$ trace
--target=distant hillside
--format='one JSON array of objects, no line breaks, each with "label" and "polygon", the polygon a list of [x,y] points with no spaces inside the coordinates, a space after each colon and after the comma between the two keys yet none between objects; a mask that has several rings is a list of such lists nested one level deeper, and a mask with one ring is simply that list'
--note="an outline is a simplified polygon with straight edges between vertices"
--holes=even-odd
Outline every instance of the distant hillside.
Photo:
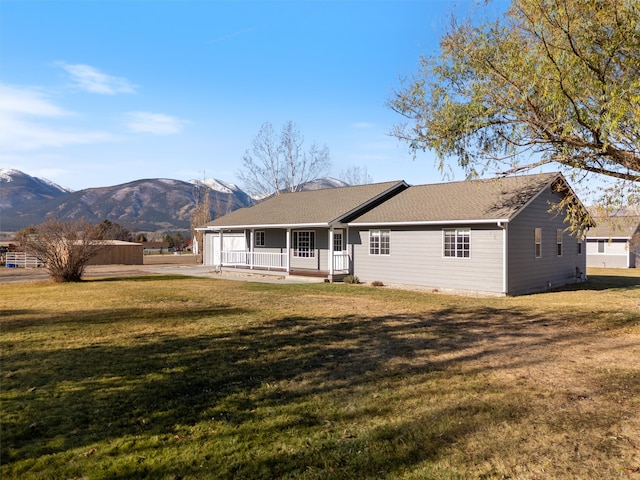
[{"label": "distant hillside", "polygon": [[[197,186],[193,183],[170,179],[145,179],[109,187],[91,188],[49,197],[43,195],[37,196],[27,191],[19,192],[27,198],[13,203],[15,206],[0,209],[0,231],[16,231],[28,226],[41,223],[49,214],[63,220],[84,219],[92,223],[100,223],[104,218],[119,224],[133,232],[164,232],[189,230],[191,217],[196,203],[195,199]],[[221,214],[252,204],[252,200],[245,192],[231,184],[214,181],[209,182],[225,187],[210,190],[210,201],[213,217],[217,211]],[[10,181],[2,185],[3,195],[6,188],[8,197],[14,198],[19,195],[11,191],[15,183]]]},{"label": "distant hillside", "polygon": [[25,204],[39,201],[48,200],[62,196],[71,192],[71,190],[60,186],[48,180],[31,176],[18,170],[8,169],[0,169],[0,209],[5,209],[15,207]]},{"label": "distant hillside", "polygon": [[[215,179],[183,181],[171,179],[145,179],[108,187],[90,188],[77,191],[71,191],[46,180],[30,176],[17,170],[0,170],[0,232],[14,232],[31,225],[42,223],[49,214],[63,220],[76,220],[82,218],[92,223],[99,223],[105,219],[121,225],[132,232],[165,232],[188,231],[198,195],[205,187],[209,187],[212,218],[240,208],[252,205],[254,201],[248,194],[233,184]],[[339,180],[327,178],[311,182],[303,189],[333,188],[347,185]]]}]

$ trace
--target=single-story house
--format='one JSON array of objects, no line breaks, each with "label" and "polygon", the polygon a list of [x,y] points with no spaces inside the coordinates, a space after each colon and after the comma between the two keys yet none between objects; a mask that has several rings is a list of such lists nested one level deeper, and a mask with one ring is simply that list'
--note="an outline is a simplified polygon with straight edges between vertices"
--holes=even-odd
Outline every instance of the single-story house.
[{"label": "single-story house", "polygon": [[278,270],[290,275],[299,274],[321,275],[332,281],[350,273],[365,282],[379,281],[387,284],[412,285],[445,290],[463,290],[505,295],[525,294],[585,280],[586,258],[581,238],[568,233],[563,212],[550,212],[552,206],[568,196],[584,209],[563,176],[559,172],[492,179],[410,186],[403,181],[281,194],[253,206],[237,210],[200,227],[204,234],[203,264],[240,268]]},{"label": "single-story house", "polygon": [[586,240],[587,266],[605,268],[633,268],[640,267],[640,216],[613,216],[594,219],[596,226],[588,230]]}]

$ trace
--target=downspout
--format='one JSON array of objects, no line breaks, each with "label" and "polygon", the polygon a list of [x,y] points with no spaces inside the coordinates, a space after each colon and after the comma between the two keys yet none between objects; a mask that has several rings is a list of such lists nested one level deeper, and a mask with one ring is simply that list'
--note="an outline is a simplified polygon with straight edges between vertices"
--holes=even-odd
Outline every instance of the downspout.
[{"label": "downspout", "polygon": [[503,243],[503,283],[502,290],[504,295],[508,295],[508,223],[504,223],[501,221],[497,221],[497,226],[502,229]]}]

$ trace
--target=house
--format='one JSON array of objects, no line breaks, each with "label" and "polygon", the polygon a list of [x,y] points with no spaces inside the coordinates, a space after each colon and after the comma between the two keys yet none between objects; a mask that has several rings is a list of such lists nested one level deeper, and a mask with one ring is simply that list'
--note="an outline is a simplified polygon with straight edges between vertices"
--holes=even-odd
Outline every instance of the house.
[{"label": "house", "polygon": [[226,267],[272,270],[293,274],[315,274],[334,280],[350,273],[365,282],[380,281],[387,284],[412,285],[445,290],[460,290],[505,295],[525,294],[585,280],[586,260],[581,239],[568,233],[562,212],[550,212],[550,208],[568,195],[583,208],[560,173],[548,173],[494,179],[411,186],[402,181],[284,194],[274,197],[254,206],[237,210],[202,227],[204,234],[204,264]]},{"label": "house", "polygon": [[594,219],[596,226],[588,230],[586,240],[587,267],[613,268],[636,268],[640,266],[640,216],[614,216]]}]

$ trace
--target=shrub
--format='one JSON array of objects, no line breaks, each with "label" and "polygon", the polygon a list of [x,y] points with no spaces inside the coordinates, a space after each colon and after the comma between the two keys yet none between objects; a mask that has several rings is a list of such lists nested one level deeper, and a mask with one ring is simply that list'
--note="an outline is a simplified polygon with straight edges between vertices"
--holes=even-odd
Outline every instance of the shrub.
[{"label": "shrub", "polygon": [[359,284],[360,282],[357,276],[352,275],[348,275],[344,277],[343,282],[343,283],[348,284]]},{"label": "shrub", "polygon": [[380,287],[384,286],[383,282],[381,281],[376,281],[378,280],[371,282],[371,285],[376,287]]}]

